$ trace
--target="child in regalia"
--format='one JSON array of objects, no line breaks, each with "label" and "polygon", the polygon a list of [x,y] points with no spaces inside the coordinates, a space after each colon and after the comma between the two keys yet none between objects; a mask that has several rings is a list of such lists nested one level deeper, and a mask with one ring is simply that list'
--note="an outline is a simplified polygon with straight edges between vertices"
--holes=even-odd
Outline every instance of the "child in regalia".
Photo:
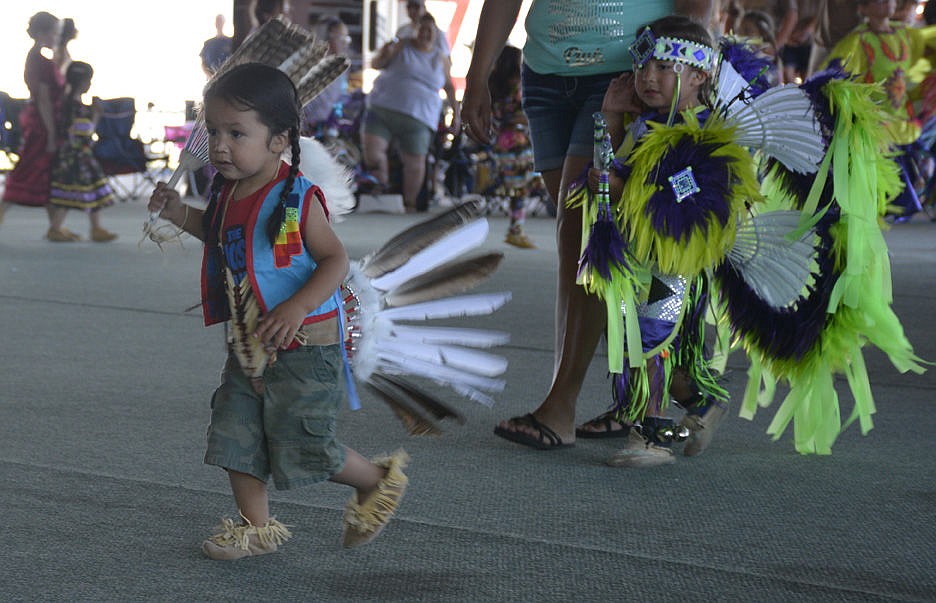
[{"label": "child in regalia", "polygon": [[[609,203],[587,210],[592,232],[582,232],[585,245],[580,276],[584,286],[606,298],[609,314],[609,357],[615,403],[610,410],[578,427],[577,437],[589,438],[626,437],[624,446],[607,462],[615,466],[651,466],[674,462],[671,441],[689,436],[686,455],[701,454],[724,413],[725,390],[719,387],[703,353],[704,318],[709,286],[702,272],[673,270],[671,260],[662,268],[657,255],[690,253],[694,250],[661,249],[639,260],[632,256],[609,262],[599,255],[622,249],[623,241],[613,242],[622,226],[625,232],[639,225],[637,221],[620,219],[631,200],[625,190],[635,172],[634,154],[649,129],[692,122],[697,127],[706,120],[710,109],[703,103],[716,52],[705,28],[683,17],[665,17],[642,28],[632,49],[635,71],[632,77],[614,80],[602,108],[609,129],[608,144],[617,150],[609,171],[590,169],[587,185],[572,196],[571,203],[580,203],[606,188]],[[687,164],[680,174],[684,178],[660,189],[660,195],[674,195],[678,203],[692,196],[697,181],[706,181],[716,174],[700,173]],[[691,220],[660,214],[659,219],[668,222],[676,239],[692,238],[697,225]],[[693,414],[679,426],[664,415],[670,395]],[[623,133],[617,126],[627,120],[620,110],[642,108]],[[711,234],[732,224],[712,224]],[[620,310],[623,303],[625,317],[622,322]],[[624,224],[615,225],[615,216]],[[685,207],[696,201],[690,198]]]},{"label": "child in regalia", "polygon": [[[297,488],[326,480],[351,486],[355,491],[345,510],[343,544],[349,548],[374,539],[391,517],[408,481],[402,470],[407,459],[405,451],[370,461],[336,440],[336,412],[345,398],[339,288],[349,268],[348,255],[329,224],[323,191],[299,172],[299,104],[296,89],[288,76],[274,67],[249,62],[229,69],[208,84],[203,103],[211,164],[217,169],[209,205],[204,211],[183,205],[177,192],[160,182],[150,199],[148,208],[206,243],[202,273],[202,303],[206,324],[229,321],[229,352],[221,382],[212,399],[205,462],[226,469],[241,520],[226,519],[201,548],[211,559],[228,560],[271,553],[291,535],[285,525],[270,516],[267,483],[270,476],[277,489]],[[291,165],[280,159],[283,151],[291,151]]]}]

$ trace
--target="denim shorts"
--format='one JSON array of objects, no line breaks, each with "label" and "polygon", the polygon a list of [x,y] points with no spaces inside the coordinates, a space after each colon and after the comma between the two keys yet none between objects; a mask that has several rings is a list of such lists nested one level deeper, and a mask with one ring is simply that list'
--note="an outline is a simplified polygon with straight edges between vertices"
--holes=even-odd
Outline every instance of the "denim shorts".
[{"label": "denim shorts", "polygon": [[395,140],[402,151],[412,155],[427,155],[434,134],[432,130],[420,121],[406,114],[380,107],[369,106],[366,111],[363,127],[364,134],[374,135],[389,141]]},{"label": "denim shorts", "polygon": [[279,353],[277,361],[264,372],[264,396],[257,395],[233,354],[229,355],[222,374],[222,381],[212,397],[205,463],[248,474],[265,482],[271,475],[276,489],[289,489],[324,481],[342,470],[346,452],[336,439],[336,415],[339,405],[345,398],[342,358],[340,344],[316,346],[303,346]]},{"label": "denim shorts", "polygon": [[534,156],[534,169],[539,172],[560,169],[566,156],[592,157],[594,144],[594,113],[600,111],[604,96],[610,82],[618,73],[583,76],[540,75],[523,63],[521,71],[523,110],[528,120]]}]

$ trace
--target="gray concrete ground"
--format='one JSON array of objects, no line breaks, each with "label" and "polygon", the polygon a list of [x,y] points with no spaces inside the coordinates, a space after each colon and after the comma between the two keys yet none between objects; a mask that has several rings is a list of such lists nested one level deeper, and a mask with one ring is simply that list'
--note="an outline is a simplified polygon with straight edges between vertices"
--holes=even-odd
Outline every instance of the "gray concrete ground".
[{"label": "gray concrete ground", "polygon": [[[53,244],[44,240],[45,212],[13,207],[0,228],[0,499],[4,525],[0,542],[0,597],[5,601],[547,601],[936,601],[936,489],[934,453],[936,370],[922,376],[899,375],[876,350],[866,354],[878,408],[875,429],[864,437],[854,428],[843,434],[830,457],[805,457],[794,453],[790,433],[775,443],[765,434],[773,409],[762,410],[752,422],[730,416],[706,454],[652,470],[619,470],[602,464],[616,448],[613,440],[583,441],[564,451],[536,452],[494,437],[492,427],[500,419],[532,410],[546,391],[551,370],[554,261],[553,220],[534,217],[527,227],[539,250],[517,250],[501,244],[507,220],[495,216],[487,246],[507,254],[499,271],[482,289],[513,291],[514,300],[494,316],[473,323],[510,330],[508,386],[492,410],[446,394],[469,419],[437,438],[409,438],[386,406],[365,391],[363,411],[342,411],[338,425],[343,442],[367,455],[404,447],[411,453],[411,487],[396,518],[374,544],[348,552],[339,547],[341,513],[349,489],[330,483],[274,495],[273,511],[296,535],[274,555],[231,563],[212,562],[201,556],[198,545],[221,516],[235,512],[224,473],[201,463],[209,400],[224,355],[221,328],[204,329],[197,313],[185,311],[198,301],[199,244],[190,238],[183,247],[137,246],[144,206],[136,201],[107,210],[103,221],[122,235],[114,244]],[[936,226],[923,218],[889,231],[897,311],[922,358],[936,360],[933,319],[936,273]],[[352,216],[335,227],[353,257],[360,257],[416,218],[371,214]],[[600,353],[583,389],[577,410],[581,421],[603,410],[609,395]],[[738,398],[743,386],[744,358],[735,353],[728,388]],[[67,226],[86,234],[85,217],[73,214]]]}]

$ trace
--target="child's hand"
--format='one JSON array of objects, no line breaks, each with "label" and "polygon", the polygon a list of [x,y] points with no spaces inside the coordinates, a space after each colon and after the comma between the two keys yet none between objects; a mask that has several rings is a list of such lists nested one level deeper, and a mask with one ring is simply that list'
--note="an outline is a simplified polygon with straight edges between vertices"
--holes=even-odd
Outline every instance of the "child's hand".
[{"label": "child's hand", "polygon": [[278,305],[268,314],[261,317],[255,335],[264,345],[269,350],[284,349],[290,345],[294,338],[307,314],[306,310],[297,302],[289,299]]},{"label": "child's hand", "polygon": [[633,72],[624,72],[619,76],[611,80],[602,103],[602,112],[615,113],[642,113],[643,107],[636,95],[634,76]]},{"label": "child's hand", "polygon": [[175,189],[168,187],[165,182],[159,182],[151,195],[148,205],[149,212],[159,212],[161,217],[168,219],[175,223],[182,219],[180,213],[184,211],[179,193]]},{"label": "child's hand", "polygon": [[599,182],[600,176],[600,170],[594,168],[590,168],[587,175],[588,185],[589,190],[593,193],[597,193],[598,189]]}]

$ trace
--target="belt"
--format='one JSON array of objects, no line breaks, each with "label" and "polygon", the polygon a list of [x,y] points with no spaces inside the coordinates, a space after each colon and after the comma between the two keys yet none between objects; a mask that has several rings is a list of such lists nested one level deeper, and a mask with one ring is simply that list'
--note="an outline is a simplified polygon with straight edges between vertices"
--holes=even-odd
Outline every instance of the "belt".
[{"label": "belt", "polygon": [[321,321],[309,323],[302,325],[296,334],[294,341],[300,345],[328,345],[335,344],[340,342],[340,337],[337,319],[338,318],[334,317]]}]

